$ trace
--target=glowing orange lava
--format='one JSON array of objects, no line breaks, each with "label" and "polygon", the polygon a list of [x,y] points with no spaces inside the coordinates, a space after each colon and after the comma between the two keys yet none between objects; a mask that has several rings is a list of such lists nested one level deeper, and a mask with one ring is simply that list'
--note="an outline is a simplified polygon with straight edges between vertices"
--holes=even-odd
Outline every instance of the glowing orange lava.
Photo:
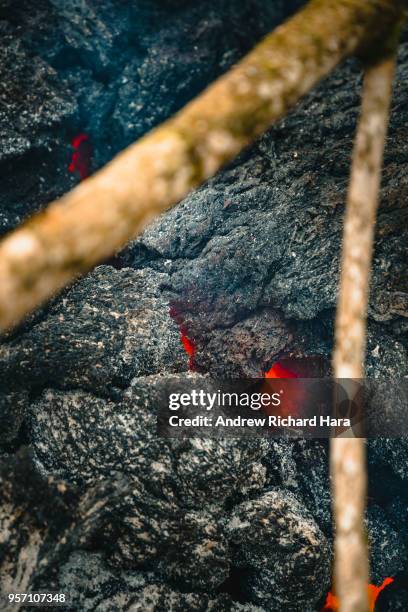
[{"label": "glowing orange lava", "polygon": [[195,351],[195,347],[193,343],[188,337],[183,330],[180,330],[180,332],[181,342],[186,352],[189,356],[191,359],[194,355]]},{"label": "glowing orange lava", "polygon": [[80,133],[72,139],[71,144],[74,150],[72,154],[71,161],[68,167],[69,172],[73,173],[78,172],[82,181],[85,179],[91,174],[91,166],[92,148],[88,134]]},{"label": "glowing orange lava", "polygon": [[275,362],[269,370],[264,374],[264,378],[269,379],[288,379],[297,378],[297,375],[293,372],[283,367],[279,362]]},{"label": "glowing orange lava", "polygon": [[[372,584],[368,585],[367,589],[368,591],[369,604],[369,608],[370,612],[374,612],[375,608],[375,604],[381,591],[394,581],[394,578],[386,577],[380,586],[376,586]],[[329,592],[326,599],[325,605],[322,612],[335,612],[339,610],[339,602],[337,597],[333,593]]]},{"label": "glowing orange lava", "polygon": [[181,342],[185,350],[189,357],[189,368],[192,372],[194,369],[194,359],[196,348],[192,340],[186,335],[185,331],[181,326],[180,331],[180,336]]},{"label": "glowing orange lava", "polygon": [[177,308],[172,304],[169,309],[169,314],[172,319],[176,322],[179,328],[180,332],[180,340],[183,347],[185,351],[189,357],[189,368],[192,372],[195,369],[194,364],[194,358],[196,351],[196,346],[187,333],[187,330],[184,324],[183,316],[178,312]]},{"label": "glowing orange lava", "polygon": [[[264,414],[284,417],[298,415],[303,404],[304,396],[303,391],[301,387],[295,387],[289,384],[281,383],[284,392],[281,403],[279,407],[265,407],[263,410]],[[278,361],[274,363],[270,369],[264,375],[264,381],[262,388],[262,392],[272,393],[277,390],[276,385],[272,380],[297,379],[298,375],[293,370],[289,369],[290,364],[283,363]]]}]

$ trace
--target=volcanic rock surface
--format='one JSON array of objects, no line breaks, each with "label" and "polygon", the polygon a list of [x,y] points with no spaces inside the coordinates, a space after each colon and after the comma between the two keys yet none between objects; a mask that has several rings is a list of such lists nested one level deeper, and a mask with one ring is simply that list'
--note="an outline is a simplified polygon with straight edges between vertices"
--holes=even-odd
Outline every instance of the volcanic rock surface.
[{"label": "volcanic rock surface", "polygon": [[[109,265],[99,266],[12,332],[0,343],[0,585],[10,590],[43,589],[67,592],[72,612],[113,610],[316,611],[321,609],[331,581],[332,540],[327,443],[316,440],[160,440],[156,434],[157,408],[170,380],[207,385],[209,375],[259,377],[281,356],[316,357],[330,363],[342,223],[352,141],[358,110],[361,75],[357,62],[349,61],[317,88],[285,119],[204,186],[159,219]],[[74,134],[87,133],[93,148],[93,169],[179,108],[229,66],[300,3],[231,0],[227,2],[156,1],[139,3],[43,0],[36,3],[0,1],[0,25],[5,43],[1,52],[0,104],[2,193],[0,197],[0,232],[6,231],[79,180],[67,171],[72,152],[69,143]],[[367,355],[367,375],[397,379],[407,374],[408,358],[406,261],[408,169],[407,151],[408,44],[402,44],[386,156],[373,271]],[[407,568],[408,475],[405,440],[374,440],[368,443],[370,490],[367,518],[373,581],[400,574]],[[407,603],[403,585],[384,598],[384,611]],[[195,348],[190,360],[181,343],[180,328]]]}]

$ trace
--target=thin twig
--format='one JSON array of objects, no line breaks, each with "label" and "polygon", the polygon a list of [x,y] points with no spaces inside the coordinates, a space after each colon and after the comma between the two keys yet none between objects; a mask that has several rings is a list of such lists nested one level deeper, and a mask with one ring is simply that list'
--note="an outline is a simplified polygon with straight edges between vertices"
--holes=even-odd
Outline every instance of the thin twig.
[{"label": "thin twig", "polygon": [[212,175],[274,121],[284,115],[291,106],[344,58],[385,35],[396,19],[402,6],[408,5],[407,0],[312,0],[308,6],[268,36],[241,62],[177,115],[129,148],[102,170],[6,238],[0,245],[0,329],[7,329],[61,288],[96,264],[112,255],[140,232],[152,218],[180,200],[191,190]]},{"label": "thin twig", "polygon": [[[340,288],[337,313],[334,361],[334,374],[336,378],[357,379],[364,377],[364,363],[366,340],[366,320],[375,220],[378,203],[384,144],[388,123],[390,101],[396,60],[392,56],[366,70],[363,87],[361,115],[354,148],[352,168],[344,227]],[[369,574],[367,542],[364,525],[366,494],[366,473],[365,440],[360,438],[334,438],[331,444],[331,466],[334,500],[333,504],[336,531],[335,546],[335,587],[339,600],[341,612],[369,612],[367,589]]]}]

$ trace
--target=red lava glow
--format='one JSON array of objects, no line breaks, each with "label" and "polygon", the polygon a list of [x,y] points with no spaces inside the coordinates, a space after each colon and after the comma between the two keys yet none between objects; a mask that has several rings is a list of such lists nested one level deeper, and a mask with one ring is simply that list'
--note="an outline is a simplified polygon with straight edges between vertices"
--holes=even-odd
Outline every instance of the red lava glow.
[{"label": "red lava glow", "polygon": [[195,347],[190,338],[188,338],[183,330],[180,330],[180,333],[181,343],[184,347],[184,349],[189,357],[193,357],[195,352]]},{"label": "red lava glow", "polygon": [[264,379],[288,379],[297,378],[296,374],[288,369],[283,367],[280,362],[275,362],[272,366],[264,375]]},{"label": "red lava glow", "polygon": [[189,368],[190,370],[194,370],[193,360],[194,358],[196,348],[193,342],[188,337],[185,332],[183,328],[181,328],[180,331],[180,336],[181,342],[185,350],[189,357]]},{"label": "red lava glow", "polygon": [[[372,584],[368,585],[367,589],[368,591],[369,604],[369,608],[370,612],[374,612],[375,608],[375,604],[381,591],[394,581],[394,578],[386,577],[380,586],[376,586]],[[322,612],[337,612],[339,609],[339,602],[337,597],[330,591],[327,596],[324,608],[323,607]]]},{"label": "red lava glow", "polygon": [[92,146],[88,134],[81,133],[72,138],[71,144],[74,150],[72,154],[71,161],[68,167],[69,172],[73,173],[77,172],[82,180],[86,179],[91,173]]},{"label": "red lava glow", "polygon": [[176,322],[179,328],[180,332],[180,340],[183,347],[185,351],[189,357],[189,368],[191,371],[195,370],[194,363],[194,358],[196,351],[196,347],[194,343],[188,335],[185,327],[183,324],[183,318],[176,309],[174,305],[172,305],[169,310],[170,317]]},{"label": "red lava glow", "polygon": [[324,607],[321,612],[333,612],[337,611],[339,607],[338,604],[338,600],[336,596],[331,592],[330,591],[327,595]]},{"label": "red lava glow", "polygon": [[[284,399],[278,408],[269,408],[265,407],[263,410],[265,414],[279,416],[283,417],[300,415],[304,400],[304,395],[301,388],[295,388],[282,382],[282,390],[284,387]],[[273,393],[276,389],[276,383],[273,383],[273,380],[297,379],[300,376],[290,368],[291,364],[287,358],[283,363],[278,361],[274,363],[270,369],[264,375],[264,382],[262,387],[262,391]]]}]

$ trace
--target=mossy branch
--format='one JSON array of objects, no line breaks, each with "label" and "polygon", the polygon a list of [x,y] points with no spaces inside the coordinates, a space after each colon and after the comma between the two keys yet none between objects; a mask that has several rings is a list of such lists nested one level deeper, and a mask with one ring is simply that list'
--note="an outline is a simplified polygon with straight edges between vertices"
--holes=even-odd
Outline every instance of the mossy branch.
[{"label": "mossy branch", "polygon": [[[364,363],[366,339],[366,321],[375,221],[378,203],[384,144],[388,125],[389,107],[396,60],[392,57],[368,68],[364,79],[361,114],[355,143],[345,219],[342,255],[340,289],[337,312],[334,363],[334,374],[336,378],[349,378],[358,379],[364,377]],[[331,440],[331,468],[334,498],[333,503],[336,530],[335,547],[335,585],[341,612],[369,612],[367,589],[369,571],[367,543],[364,524],[366,497],[366,473],[365,440],[359,438],[353,439],[339,438]]]},{"label": "mossy branch", "polygon": [[313,0],[304,9],[269,35],[233,69],[215,83],[174,117],[130,147],[99,172],[5,238],[0,245],[0,330],[8,329],[61,288],[99,262],[109,257],[139,233],[153,217],[179,201],[191,190],[209,177],[290,108],[323,77],[327,75],[346,56],[372,47],[377,39],[385,38],[407,0]]}]

